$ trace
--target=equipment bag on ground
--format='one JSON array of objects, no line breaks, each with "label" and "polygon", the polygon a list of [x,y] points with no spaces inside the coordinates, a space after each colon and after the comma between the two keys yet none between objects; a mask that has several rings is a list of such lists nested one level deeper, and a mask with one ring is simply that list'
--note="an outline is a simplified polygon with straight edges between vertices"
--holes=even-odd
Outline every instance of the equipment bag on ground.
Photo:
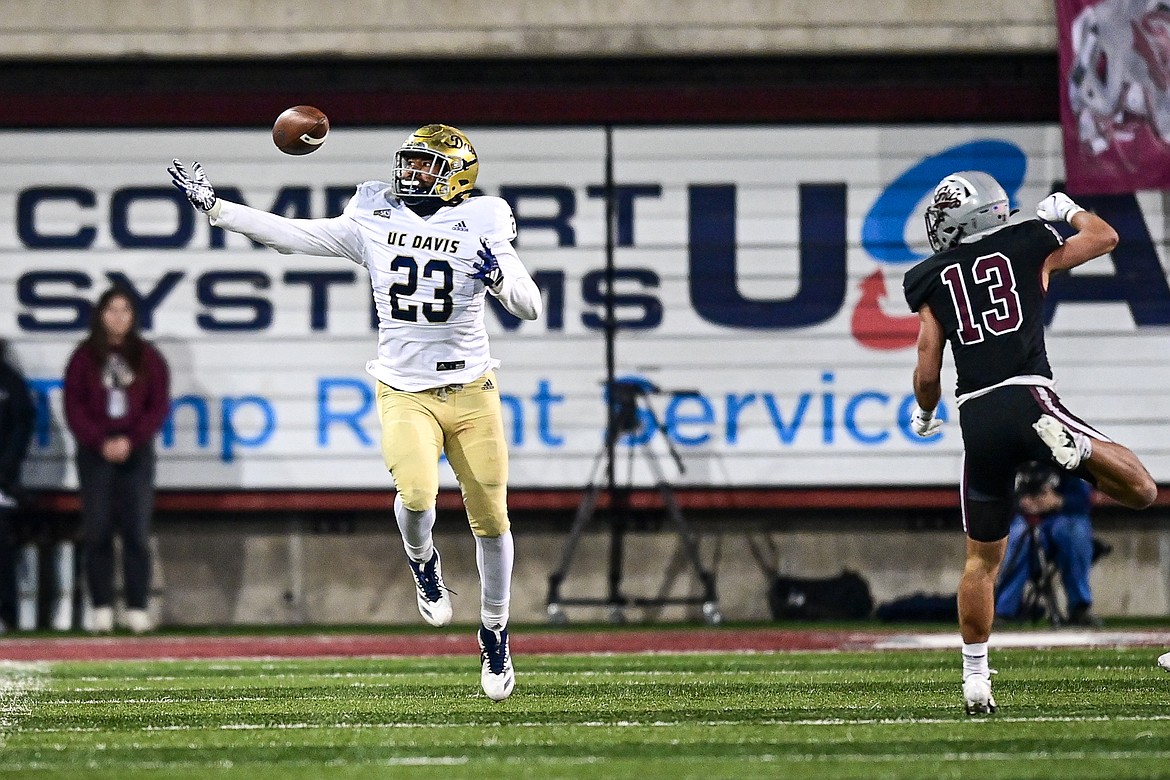
[{"label": "equipment bag on ground", "polygon": [[777,575],[773,578],[768,594],[769,607],[773,618],[777,620],[812,621],[823,620],[851,620],[868,618],[873,608],[873,601],[868,582],[855,572],[845,569],[839,575],[829,578],[802,578]]}]

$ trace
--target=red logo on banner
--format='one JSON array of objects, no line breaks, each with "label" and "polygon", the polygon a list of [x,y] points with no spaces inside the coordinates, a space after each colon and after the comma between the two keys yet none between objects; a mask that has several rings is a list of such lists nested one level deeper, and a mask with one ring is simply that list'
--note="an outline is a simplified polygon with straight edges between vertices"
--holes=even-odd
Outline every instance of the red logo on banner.
[{"label": "red logo on banner", "polygon": [[884,311],[881,302],[887,298],[885,279],[881,269],[877,269],[860,284],[862,294],[851,317],[851,332],[855,339],[864,346],[877,350],[898,350],[913,345],[917,340],[920,319],[917,314],[902,316],[891,316]]},{"label": "red logo on banner", "polygon": [[1068,191],[1075,194],[1097,194],[1131,192],[1143,189],[1170,189],[1170,12],[1165,3],[1149,0],[1056,0],[1062,82],[1061,108]]}]

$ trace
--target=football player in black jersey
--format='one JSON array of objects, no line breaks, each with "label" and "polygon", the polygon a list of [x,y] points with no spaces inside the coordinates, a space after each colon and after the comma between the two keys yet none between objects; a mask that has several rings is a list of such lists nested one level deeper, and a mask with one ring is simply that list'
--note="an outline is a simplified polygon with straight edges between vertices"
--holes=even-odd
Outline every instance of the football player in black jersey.
[{"label": "football player in black jersey", "polygon": [[[967,714],[995,712],[986,650],[994,614],[994,585],[1004,553],[1012,512],[1014,474],[1020,465],[1030,460],[1051,460],[1084,478],[1127,507],[1143,509],[1154,501],[1158,488],[1135,453],[1111,440],[1065,409],[1056,394],[1044,342],[1044,299],[1051,273],[1070,269],[1113,250],[1119,236],[1107,222],[1077,205],[1065,193],[1056,192],[1039,203],[1036,219],[1012,221],[1007,193],[992,176],[979,171],[962,171],[941,180],[925,213],[926,231],[935,254],[912,268],[904,277],[905,300],[920,319],[913,387],[918,405],[910,425],[919,436],[932,436],[943,424],[934,416],[941,394],[940,373],[945,342],[950,342],[957,374],[957,398],[964,449],[961,507],[967,540],[966,559],[958,590],[959,621],[963,644],[963,691]],[[1077,231],[1066,241],[1047,223],[1063,220]]]}]

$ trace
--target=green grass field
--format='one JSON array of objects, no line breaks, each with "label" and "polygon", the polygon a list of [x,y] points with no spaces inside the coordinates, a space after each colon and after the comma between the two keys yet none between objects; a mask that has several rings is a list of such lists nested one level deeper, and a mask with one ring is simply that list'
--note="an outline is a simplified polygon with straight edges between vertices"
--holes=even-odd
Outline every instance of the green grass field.
[{"label": "green grass field", "polygon": [[1155,666],[1156,649],[998,650],[992,655],[999,714],[974,720],[962,714],[957,652],[913,651],[849,653],[673,654],[517,657],[518,686],[510,700],[494,704],[479,692],[476,658],[450,657],[384,659],[15,663],[0,664],[0,776],[28,778],[236,778],[286,780],[305,778],[691,778],[1103,778],[1170,777],[1170,676]]}]

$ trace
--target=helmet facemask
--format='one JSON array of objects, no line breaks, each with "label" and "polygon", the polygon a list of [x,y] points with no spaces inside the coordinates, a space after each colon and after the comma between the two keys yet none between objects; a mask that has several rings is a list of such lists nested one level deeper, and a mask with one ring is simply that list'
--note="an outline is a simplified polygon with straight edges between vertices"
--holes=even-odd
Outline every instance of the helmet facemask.
[{"label": "helmet facemask", "polygon": [[453,205],[462,201],[474,188],[478,172],[478,159],[467,137],[457,129],[446,125],[432,124],[420,128],[410,136],[396,153],[393,181],[393,193],[407,203],[416,204],[428,199],[438,199],[444,205]]},{"label": "helmet facemask", "polygon": [[[395,154],[394,189],[396,195],[408,202],[423,198],[440,197],[447,191],[450,166],[446,158],[436,152],[426,149],[403,149]],[[424,184],[423,177],[429,177],[430,181]]]}]

